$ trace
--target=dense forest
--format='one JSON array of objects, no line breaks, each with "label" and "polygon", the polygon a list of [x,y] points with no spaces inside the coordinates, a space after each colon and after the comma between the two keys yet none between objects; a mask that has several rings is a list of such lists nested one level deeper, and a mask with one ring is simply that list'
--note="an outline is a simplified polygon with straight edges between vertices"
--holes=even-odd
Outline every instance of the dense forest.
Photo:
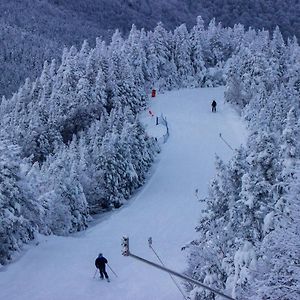
[{"label": "dense forest", "polygon": [[11,96],[28,76],[32,79],[38,76],[42,69],[44,60],[60,59],[64,46],[70,47],[74,45],[79,47],[85,38],[93,47],[96,37],[103,37],[106,41],[110,41],[110,37],[117,27],[125,36],[129,33],[132,24],[150,31],[161,21],[167,30],[171,30],[185,22],[189,30],[195,22],[197,16],[201,15],[206,25],[214,18],[225,26],[232,26],[239,23],[247,27],[274,30],[277,24],[285,37],[300,36],[300,23],[299,19],[300,11],[300,4],[298,0],[278,1],[269,0],[265,1],[227,0],[200,1],[180,0],[165,1],[159,0],[150,1],[146,0],[104,0],[100,1],[88,0],[12,0],[0,2],[0,39],[1,43],[0,52],[0,72],[5,75],[0,78],[0,95]]},{"label": "dense forest", "polygon": [[[259,32],[254,35],[247,33],[243,36],[239,48],[226,63],[224,70],[226,79],[225,100],[234,105],[247,122],[249,131],[248,143],[237,150],[232,160],[227,165],[217,157],[216,162],[217,176],[211,181],[208,198],[202,200],[206,207],[202,212],[197,229],[199,237],[190,244],[190,266],[188,273],[201,281],[230,293],[237,299],[299,299],[300,274],[299,267],[300,248],[299,229],[300,224],[299,214],[300,210],[299,195],[299,170],[300,147],[299,143],[300,85],[300,49],[296,39],[289,40],[286,45],[277,27],[271,38],[268,32]],[[213,294],[192,286],[188,286],[194,299],[216,299]]]}]

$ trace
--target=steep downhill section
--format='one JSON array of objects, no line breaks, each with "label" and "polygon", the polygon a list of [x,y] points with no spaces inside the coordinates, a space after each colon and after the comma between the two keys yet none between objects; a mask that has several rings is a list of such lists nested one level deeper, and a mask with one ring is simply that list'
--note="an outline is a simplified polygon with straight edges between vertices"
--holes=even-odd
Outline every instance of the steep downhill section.
[{"label": "steep downhill section", "polygon": [[[185,253],[181,251],[181,247],[190,241],[195,235],[194,227],[200,213],[201,207],[195,196],[195,190],[198,189],[198,198],[206,195],[207,185],[214,173],[214,158],[216,154],[226,161],[231,157],[232,151],[219,137],[219,132],[234,147],[238,147],[246,138],[246,130],[236,113],[227,105],[223,103],[223,88],[208,88],[206,89],[189,89],[170,92],[152,99],[150,110],[156,115],[152,118],[147,112],[143,116],[150,132],[156,132],[155,127],[155,116],[162,113],[167,117],[170,129],[170,137],[167,143],[162,146],[162,151],[147,183],[124,208],[97,221],[97,224],[87,231],[71,237],[41,237],[39,245],[31,247],[21,258],[0,273],[0,298],[14,300],[35,300],[45,299],[66,300],[85,299],[89,300],[102,299],[142,300],[151,299],[183,299],[181,295],[167,274],[132,259],[121,256],[121,239],[123,235],[129,235],[131,252],[156,262],[156,256],[148,249],[147,240],[150,235],[153,239],[153,246],[167,266],[181,272],[186,268]],[[118,279],[108,270],[112,281],[108,283],[93,278],[94,271],[94,260],[100,251],[108,258],[111,267],[118,275]],[[212,114],[210,104],[213,98],[218,102],[217,113]]]}]

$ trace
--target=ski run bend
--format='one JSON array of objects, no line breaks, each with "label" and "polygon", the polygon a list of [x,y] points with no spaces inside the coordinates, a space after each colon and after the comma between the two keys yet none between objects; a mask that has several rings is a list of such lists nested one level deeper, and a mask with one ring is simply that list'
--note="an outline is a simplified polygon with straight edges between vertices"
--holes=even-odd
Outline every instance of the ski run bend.
[{"label": "ski run bend", "polygon": [[[152,237],[153,241],[152,245],[166,266],[178,272],[183,272],[187,265],[185,252],[180,249],[196,236],[195,227],[202,208],[194,193],[198,188],[198,199],[206,196],[208,184],[215,172],[214,163],[216,154],[226,161],[233,155],[232,151],[218,135],[220,134],[234,149],[246,140],[246,131],[240,119],[230,106],[224,103],[223,96],[224,88],[188,89],[169,92],[151,99],[150,108],[154,114],[152,118],[147,110],[143,116],[149,134],[161,136],[162,126],[155,126],[155,117],[162,113],[166,116],[170,130],[170,136],[166,144],[162,145],[162,151],[158,156],[145,185],[119,210],[100,217],[89,230],[69,237],[40,236],[38,245],[30,245],[19,259],[0,271],[0,299],[17,300],[93,300],[101,299],[124,300],[184,299],[172,281],[168,274],[133,259],[121,256],[121,239],[123,235],[130,236],[130,252],[157,263],[157,258],[148,245],[148,237]],[[103,253],[117,277],[107,268],[111,282],[100,281],[98,274],[94,279],[94,261],[99,252]],[[213,98],[217,101],[217,113],[212,113],[210,104]]]}]

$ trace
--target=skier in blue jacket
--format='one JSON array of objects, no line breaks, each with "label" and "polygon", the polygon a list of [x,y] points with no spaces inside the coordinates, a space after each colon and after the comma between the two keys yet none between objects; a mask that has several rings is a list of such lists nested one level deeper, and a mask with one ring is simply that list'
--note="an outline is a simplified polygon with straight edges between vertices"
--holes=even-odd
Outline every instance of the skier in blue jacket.
[{"label": "skier in blue jacket", "polygon": [[107,273],[105,269],[105,266],[108,262],[106,258],[104,257],[103,257],[102,253],[100,253],[95,261],[95,265],[97,269],[98,267],[100,274],[100,278],[103,279],[104,279],[104,275],[107,280],[108,282],[109,280],[109,278]]}]

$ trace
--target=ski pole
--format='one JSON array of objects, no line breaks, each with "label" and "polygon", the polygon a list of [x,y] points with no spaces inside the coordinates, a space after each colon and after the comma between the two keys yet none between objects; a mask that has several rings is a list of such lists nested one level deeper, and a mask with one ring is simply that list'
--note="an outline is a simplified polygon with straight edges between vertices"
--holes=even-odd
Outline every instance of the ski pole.
[{"label": "ski pole", "polygon": [[96,269],[94,274],[93,279],[95,278],[97,271],[97,269]]},{"label": "ski pole", "polygon": [[117,275],[110,266],[108,263],[107,265],[112,272],[117,278],[118,276]]}]

